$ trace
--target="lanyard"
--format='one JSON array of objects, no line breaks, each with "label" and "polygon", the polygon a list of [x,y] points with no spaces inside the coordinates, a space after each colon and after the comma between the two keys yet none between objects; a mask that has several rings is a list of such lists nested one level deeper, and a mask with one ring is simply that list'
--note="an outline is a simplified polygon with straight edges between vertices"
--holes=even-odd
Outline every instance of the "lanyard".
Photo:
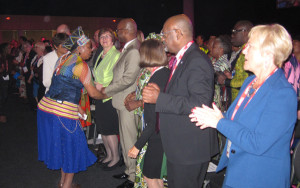
[{"label": "lanyard", "polygon": [[[250,89],[253,83],[254,84],[257,80],[257,78],[256,78],[250,82],[238,101],[237,105],[236,106],[232,115],[231,120],[233,120],[238,110],[246,97],[249,92]],[[244,107],[244,110],[248,104],[252,99],[259,89],[269,77],[275,73],[275,72],[279,69],[277,68],[273,70],[267,77],[257,88],[251,96],[247,103]]]},{"label": "lanyard", "polygon": [[194,42],[195,41],[191,41],[189,42],[180,50],[176,56],[176,59],[173,61],[176,61],[175,65],[172,67],[172,71],[169,78],[168,83],[169,83],[177,67],[183,56],[187,50]]}]

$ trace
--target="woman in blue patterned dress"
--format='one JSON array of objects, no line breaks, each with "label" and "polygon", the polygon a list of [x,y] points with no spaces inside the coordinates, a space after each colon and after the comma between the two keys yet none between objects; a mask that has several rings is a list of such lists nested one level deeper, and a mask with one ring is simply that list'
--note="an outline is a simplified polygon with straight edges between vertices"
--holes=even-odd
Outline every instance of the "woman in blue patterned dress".
[{"label": "woman in blue patterned dress", "polygon": [[52,82],[49,90],[41,100],[38,106],[37,122],[38,126],[38,159],[46,164],[48,168],[54,170],[61,169],[61,178],[59,183],[59,187],[68,188],[75,187],[79,187],[79,185],[72,184],[74,173],[85,170],[97,160],[96,156],[88,149],[86,139],[79,120],[79,114],[83,114],[78,106],[81,94],[81,89],[85,88],[90,96],[97,99],[101,97],[101,93],[98,92],[94,86],[90,71],[88,66],[84,60],[88,59],[91,55],[91,42],[84,34],[80,26],[66,41],[63,46],[71,51],[71,53],[63,55],[56,64],[55,70],[52,78]]}]

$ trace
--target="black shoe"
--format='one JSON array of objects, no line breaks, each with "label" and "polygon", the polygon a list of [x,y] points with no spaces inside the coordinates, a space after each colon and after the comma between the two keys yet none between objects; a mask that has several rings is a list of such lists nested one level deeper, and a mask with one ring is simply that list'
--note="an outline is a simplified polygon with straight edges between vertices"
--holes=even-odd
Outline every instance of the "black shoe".
[{"label": "black shoe", "polygon": [[110,162],[111,161],[105,162],[100,161],[96,163],[99,165],[97,166],[103,168],[107,166]]},{"label": "black shoe", "polygon": [[127,179],[128,177],[128,175],[124,173],[121,174],[113,175],[114,178],[119,179]]},{"label": "black shoe", "polygon": [[122,164],[120,159],[117,163],[110,167],[107,165],[103,167],[103,170],[106,171],[111,171],[118,167],[119,166],[123,165]]},{"label": "black shoe", "polygon": [[134,183],[132,181],[128,180],[126,180],[126,181],[117,187],[118,188],[133,188],[134,187]]}]

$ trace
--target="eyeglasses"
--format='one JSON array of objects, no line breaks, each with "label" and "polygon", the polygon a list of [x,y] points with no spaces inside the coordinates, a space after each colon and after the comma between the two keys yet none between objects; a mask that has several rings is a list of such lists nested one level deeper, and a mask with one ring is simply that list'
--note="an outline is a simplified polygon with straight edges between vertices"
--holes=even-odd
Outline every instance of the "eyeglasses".
[{"label": "eyeglasses", "polygon": [[125,30],[129,30],[127,29],[116,29],[116,31],[114,32],[118,33],[118,31]]},{"label": "eyeglasses", "polygon": [[240,30],[233,29],[232,32],[232,34],[235,34],[241,32],[248,31],[245,29],[238,29]]},{"label": "eyeglasses", "polygon": [[101,40],[111,38],[113,37],[109,35],[103,35],[105,36],[101,36],[100,39]]},{"label": "eyeglasses", "polygon": [[170,33],[170,32],[178,30],[179,29],[174,29],[164,32],[161,31],[160,35],[162,38],[166,38],[168,33]]}]

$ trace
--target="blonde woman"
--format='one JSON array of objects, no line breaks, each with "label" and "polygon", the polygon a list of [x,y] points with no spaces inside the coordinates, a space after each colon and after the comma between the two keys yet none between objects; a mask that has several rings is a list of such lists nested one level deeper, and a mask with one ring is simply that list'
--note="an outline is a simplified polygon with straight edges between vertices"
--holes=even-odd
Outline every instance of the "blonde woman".
[{"label": "blonde woman", "polygon": [[192,109],[191,120],[198,123],[195,124],[202,129],[210,127],[215,128],[227,138],[226,144],[218,166],[217,171],[227,168],[223,187],[290,187],[290,142],[294,128],[297,113],[297,100],[295,92],[292,87],[288,82],[281,67],[283,62],[287,59],[292,50],[292,42],[289,34],[282,25],[275,24],[273,25],[260,25],[252,28],[249,34],[249,40],[243,52],[245,55],[245,60],[244,69],[255,73],[246,79],[237,97],[224,116],[214,104],[212,109],[204,105],[203,106]]}]

